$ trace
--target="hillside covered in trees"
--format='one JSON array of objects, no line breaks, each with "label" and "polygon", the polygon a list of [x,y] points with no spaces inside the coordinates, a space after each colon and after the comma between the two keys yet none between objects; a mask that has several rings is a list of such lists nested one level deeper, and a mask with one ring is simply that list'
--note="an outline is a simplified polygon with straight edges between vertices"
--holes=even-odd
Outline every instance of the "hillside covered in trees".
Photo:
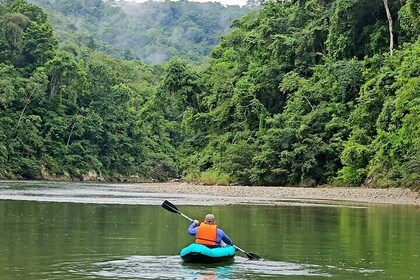
[{"label": "hillside covered in trees", "polygon": [[403,186],[418,188],[420,179],[420,3],[415,0],[321,0],[265,1],[261,8],[233,21],[232,29],[211,52],[208,63],[196,66],[180,58],[174,58],[163,65],[152,66],[138,60],[119,59],[93,49],[83,52],[73,52],[59,45],[45,11],[22,0],[4,1],[0,5],[0,178],[56,178],[126,180],[165,180],[180,176],[186,179],[211,183],[233,183],[263,185],[289,185],[312,186],[326,184],[341,186],[359,186],[363,184],[376,187]]},{"label": "hillside covered in trees", "polygon": [[29,0],[29,2],[40,6],[48,14],[60,47],[72,52],[78,53],[87,47],[91,49],[101,51],[121,59],[139,59],[150,64],[161,64],[173,57],[180,57],[189,62],[202,62],[220,41],[220,37],[228,31],[231,23],[235,19],[239,18],[251,10],[250,6],[241,7],[237,6],[223,6],[218,3],[202,3],[182,1],[149,1],[142,3],[138,3],[130,1],[98,0]]}]

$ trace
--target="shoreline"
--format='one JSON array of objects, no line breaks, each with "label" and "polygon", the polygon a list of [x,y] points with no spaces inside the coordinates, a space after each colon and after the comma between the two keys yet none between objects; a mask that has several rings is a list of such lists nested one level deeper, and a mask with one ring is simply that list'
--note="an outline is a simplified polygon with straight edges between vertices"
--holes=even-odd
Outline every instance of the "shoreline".
[{"label": "shoreline", "polygon": [[187,183],[170,182],[172,183],[135,184],[137,183],[121,184],[121,186],[129,186],[141,189],[147,192],[165,194],[183,194],[194,195],[207,196],[208,200],[221,199],[225,202],[233,204],[238,203],[251,203],[277,205],[290,203],[293,204],[299,203],[308,204],[326,204],[355,203],[409,205],[420,206],[420,192],[398,188],[385,189],[351,188],[324,187],[312,188],[290,187],[256,186],[232,186],[202,185]]},{"label": "shoreline", "polygon": [[[326,187],[307,188],[299,187],[255,186],[240,186],[204,185],[182,182],[148,183],[94,182],[42,181],[32,181],[0,180],[0,186],[10,184],[11,188],[7,187],[0,192],[0,199],[70,202],[108,204],[106,203],[129,204],[149,204],[154,205],[161,204],[164,199],[173,201],[177,204],[192,205],[210,205],[233,204],[262,205],[327,206],[335,207],[340,206],[356,206],[397,205],[420,206],[420,192],[404,188],[374,189],[359,187],[350,188]],[[23,188],[19,187],[22,183]]]}]

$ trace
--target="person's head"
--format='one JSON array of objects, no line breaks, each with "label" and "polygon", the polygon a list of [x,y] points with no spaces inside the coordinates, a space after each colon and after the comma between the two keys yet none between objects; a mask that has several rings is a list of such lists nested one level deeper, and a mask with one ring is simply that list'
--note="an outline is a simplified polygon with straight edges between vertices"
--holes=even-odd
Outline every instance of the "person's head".
[{"label": "person's head", "polygon": [[207,214],[205,217],[204,223],[205,222],[207,224],[215,224],[215,216],[212,214]]}]

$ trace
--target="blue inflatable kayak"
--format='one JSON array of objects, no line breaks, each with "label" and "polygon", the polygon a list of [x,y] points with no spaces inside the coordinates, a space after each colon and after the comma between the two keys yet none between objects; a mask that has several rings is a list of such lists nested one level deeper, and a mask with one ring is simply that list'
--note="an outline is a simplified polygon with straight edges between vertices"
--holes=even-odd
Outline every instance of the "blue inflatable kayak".
[{"label": "blue inflatable kayak", "polygon": [[200,244],[193,243],[186,247],[181,250],[180,255],[184,262],[193,263],[207,263],[224,262],[233,261],[234,256],[236,251],[234,247],[230,246],[214,248],[209,248],[205,246]]}]

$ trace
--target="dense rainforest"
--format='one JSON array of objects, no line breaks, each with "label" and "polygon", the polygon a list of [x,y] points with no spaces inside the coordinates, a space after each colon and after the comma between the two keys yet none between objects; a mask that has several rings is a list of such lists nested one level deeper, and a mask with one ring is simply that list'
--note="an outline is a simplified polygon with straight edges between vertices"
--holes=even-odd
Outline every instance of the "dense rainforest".
[{"label": "dense rainforest", "polygon": [[165,1],[161,2],[149,1],[142,3],[127,1],[103,0],[29,0],[29,2],[42,7],[48,15],[54,30],[54,34],[58,41],[60,47],[76,53],[86,46],[92,49],[101,51],[121,59],[140,59],[149,64],[161,64],[173,57],[180,57],[190,63],[201,62],[206,59],[211,51],[220,41],[220,37],[228,31],[232,21],[242,16],[257,5],[237,6],[223,6],[218,3],[201,3],[182,1]]},{"label": "dense rainforest", "polygon": [[162,65],[153,65],[128,57],[122,59],[89,47],[71,52],[55,34],[46,13],[39,7],[22,0],[0,0],[0,178],[103,180],[164,180],[180,177],[186,180],[220,184],[283,185],[314,186],[328,184],[340,186],[403,187],[419,188],[420,180],[420,2],[416,0],[316,0],[262,1],[262,6],[233,21],[230,30],[211,51],[208,60],[197,65],[177,56]]}]

